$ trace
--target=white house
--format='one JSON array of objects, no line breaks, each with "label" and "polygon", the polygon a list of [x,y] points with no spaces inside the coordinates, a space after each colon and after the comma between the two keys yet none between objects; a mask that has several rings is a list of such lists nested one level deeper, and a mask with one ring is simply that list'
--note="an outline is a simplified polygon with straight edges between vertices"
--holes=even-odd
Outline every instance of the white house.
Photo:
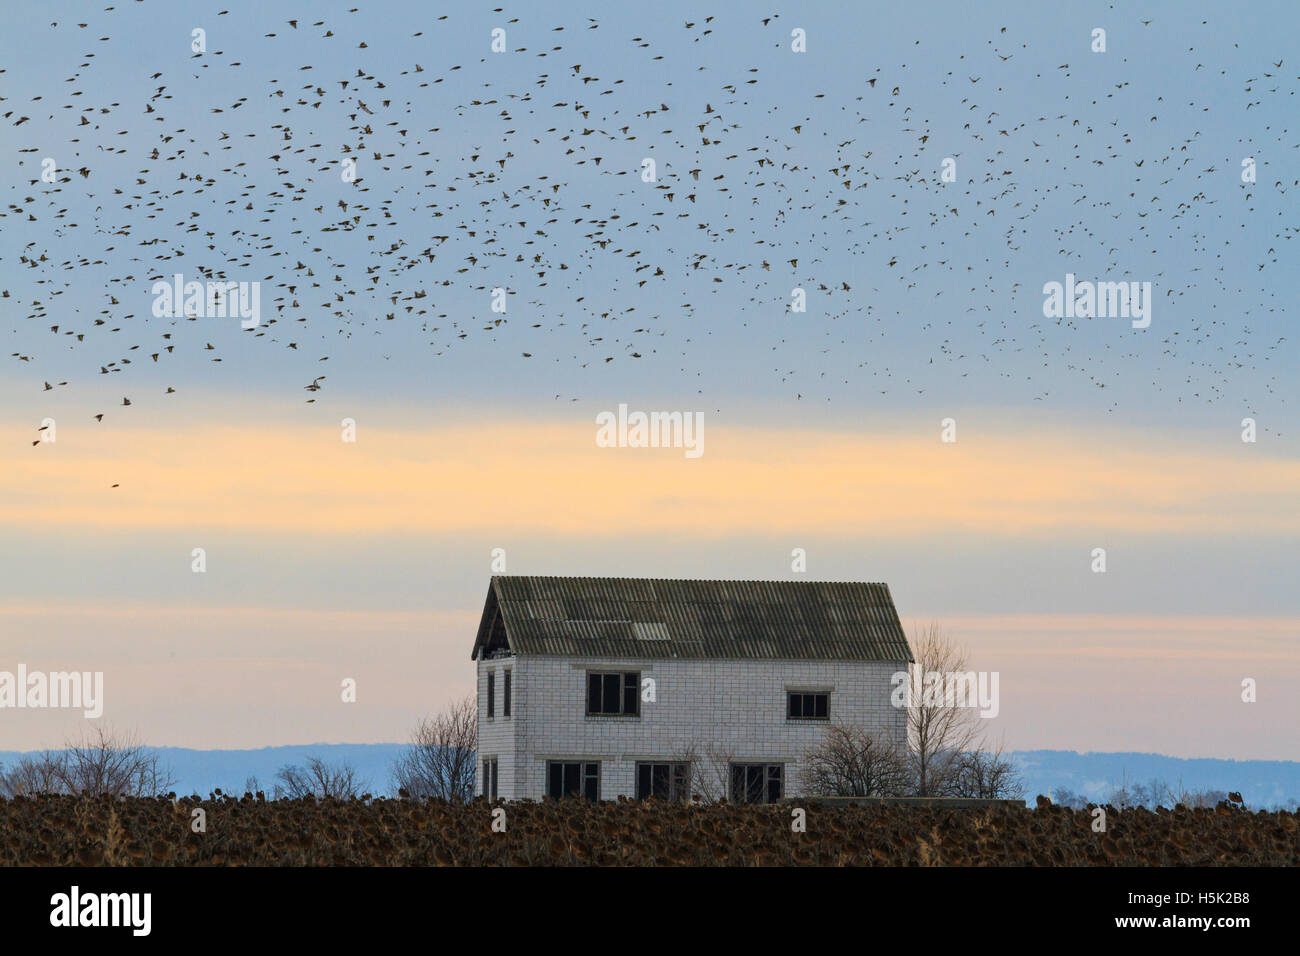
[{"label": "white house", "polygon": [[799,770],[804,751],[819,743],[831,722],[866,729],[881,739],[902,745],[906,731],[906,712],[891,705],[892,676],[913,660],[887,585],[863,583],[492,576],[472,656],[478,667],[479,794],[507,799],[537,799],[578,794],[594,800],[651,796],[684,800],[692,791],[756,802],[800,794]]}]

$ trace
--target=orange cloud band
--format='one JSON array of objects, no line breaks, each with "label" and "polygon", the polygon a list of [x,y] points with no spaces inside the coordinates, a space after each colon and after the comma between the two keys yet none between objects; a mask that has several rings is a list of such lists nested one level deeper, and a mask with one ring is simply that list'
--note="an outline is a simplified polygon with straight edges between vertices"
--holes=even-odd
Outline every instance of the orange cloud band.
[{"label": "orange cloud band", "polygon": [[1290,534],[1300,530],[1300,462],[1265,455],[1227,435],[1220,450],[1173,440],[1093,433],[1086,442],[1045,428],[1013,435],[963,437],[956,443],[886,434],[730,427],[709,422],[703,456],[689,460],[680,448],[598,448],[594,420],[569,423],[498,422],[410,431],[359,422],[356,443],[343,442],[338,428],[203,425],[186,429],[62,427],[56,443],[32,449],[16,429],[0,435],[9,459],[0,471],[0,523],[79,527],[160,527],[432,533],[494,528],[591,536],[663,532],[710,537],[752,532],[909,534],[959,531],[1004,534],[1048,533],[1070,528],[1172,533]]}]

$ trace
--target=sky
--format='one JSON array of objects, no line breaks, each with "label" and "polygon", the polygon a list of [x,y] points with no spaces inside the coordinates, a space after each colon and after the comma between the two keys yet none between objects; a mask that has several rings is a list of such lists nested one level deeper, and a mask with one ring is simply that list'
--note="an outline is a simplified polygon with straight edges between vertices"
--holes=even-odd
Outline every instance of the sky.
[{"label": "sky", "polygon": [[[1293,4],[936,4],[915,10],[836,4],[717,6],[314,4],[301,8],[229,1],[207,6],[133,2],[16,8],[0,44],[0,154],[9,165],[0,234],[0,669],[103,671],[106,721],[156,745],[208,748],[406,740],[416,721],[473,690],[472,643],[497,548],[509,573],[886,581],[908,628],[937,621],[980,669],[1000,672],[1001,711],[989,728],[1009,749],[1146,750],[1178,756],[1300,760],[1300,521],[1295,369],[1296,9]],[[178,274],[260,283],[261,322],[154,314],[154,282]],[[1150,321],[1044,315],[1044,284],[1085,280],[1151,282]],[[600,447],[595,416],[620,406],[701,416],[704,449]],[[87,729],[78,712],[0,709],[0,750],[50,748]]]}]

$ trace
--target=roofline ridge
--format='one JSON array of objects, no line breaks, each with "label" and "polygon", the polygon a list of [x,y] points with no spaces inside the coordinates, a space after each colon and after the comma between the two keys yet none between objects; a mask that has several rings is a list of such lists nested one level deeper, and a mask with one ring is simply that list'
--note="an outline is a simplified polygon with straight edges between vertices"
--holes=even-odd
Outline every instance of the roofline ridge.
[{"label": "roofline ridge", "polygon": [[821,579],[733,578],[691,578],[623,575],[557,575],[535,574],[492,574],[491,580],[512,578],[519,579],[627,581],[652,581],[706,583],[763,583],[786,584],[862,584],[887,587],[887,583],[883,581]]}]

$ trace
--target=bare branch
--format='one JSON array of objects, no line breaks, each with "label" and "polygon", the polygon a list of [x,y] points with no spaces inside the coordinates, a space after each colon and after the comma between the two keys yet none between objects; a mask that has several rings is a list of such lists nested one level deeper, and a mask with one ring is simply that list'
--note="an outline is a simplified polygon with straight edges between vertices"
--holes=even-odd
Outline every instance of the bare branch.
[{"label": "bare branch", "polygon": [[318,800],[327,799],[349,800],[358,797],[363,786],[354,769],[349,764],[331,765],[317,757],[311,755],[303,766],[289,765],[277,771],[274,792],[274,799],[297,799],[312,796]]},{"label": "bare branch", "polygon": [[[927,702],[923,699],[908,701],[908,742],[912,757],[917,796],[941,796],[948,786],[948,779],[958,771],[958,758],[964,752],[978,748],[980,736],[979,715],[974,709],[953,706],[948,702]],[[932,622],[914,636],[911,643],[915,660],[923,675],[931,673],[950,674],[967,671],[967,654],[965,649],[953,644],[937,622]]]},{"label": "bare branch", "polygon": [[0,774],[0,793],[7,796],[49,794],[99,796],[155,796],[166,792],[175,782],[157,755],[141,745],[129,734],[118,734],[100,725],[80,740],[69,741],[63,751],[50,751],[22,758],[14,767]]},{"label": "bare branch", "polygon": [[840,725],[827,727],[824,743],[805,752],[802,772],[804,788],[810,795],[833,796],[897,796],[906,793],[911,777],[906,756],[887,744],[878,742],[864,730]]},{"label": "bare branch", "polygon": [[397,759],[392,772],[395,788],[414,799],[436,798],[454,802],[464,802],[473,798],[476,778],[477,724],[477,698],[471,695],[452,705],[435,717],[421,720],[415,731],[412,745]]}]

